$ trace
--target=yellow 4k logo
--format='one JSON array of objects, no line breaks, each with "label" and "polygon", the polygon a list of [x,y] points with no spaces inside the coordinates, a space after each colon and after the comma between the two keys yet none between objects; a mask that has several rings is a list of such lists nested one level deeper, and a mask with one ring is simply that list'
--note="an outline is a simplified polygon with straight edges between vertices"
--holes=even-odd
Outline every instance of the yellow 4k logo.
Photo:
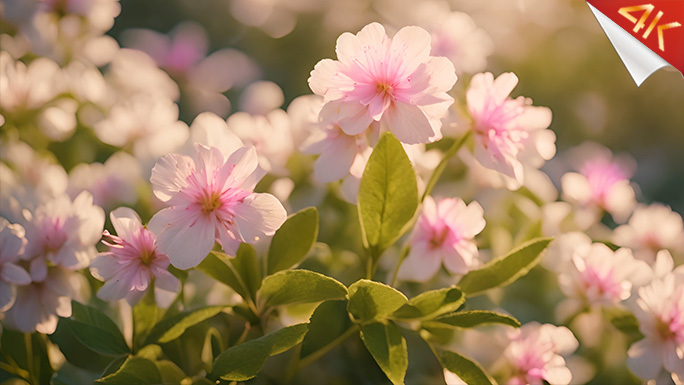
[{"label": "yellow 4k logo", "polygon": [[[647,20],[653,11],[655,7],[653,4],[645,4],[641,5],[623,7],[618,10],[619,14],[627,18],[630,22],[635,23],[633,30],[636,33],[645,27]],[[643,38],[647,39],[653,30],[657,27],[658,42],[658,46],[661,51],[665,51],[663,32],[663,30],[682,26],[679,22],[673,22],[666,24],[657,25],[663,15],[663,11],[658,11],[656,15],[651,22],[643,34]],[[640,11],[645,11],[638,20],[631,13]]]}]

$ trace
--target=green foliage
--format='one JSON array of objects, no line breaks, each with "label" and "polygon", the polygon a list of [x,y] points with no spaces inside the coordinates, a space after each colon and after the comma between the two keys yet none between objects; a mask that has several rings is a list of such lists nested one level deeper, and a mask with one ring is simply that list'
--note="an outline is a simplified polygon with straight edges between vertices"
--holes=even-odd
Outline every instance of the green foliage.
[{"label": "green foliage", "polygon": [[444,368],[456,374],[466,383],[470,385],[491,385],[496,383],[484,370],[479,364],[457,353],[449,351],[445,351],[440,354],[440,361]]},{"label": "green foliage", "polygon": [[180,337],[188,328],[214,316],[223,310],[224,306],[211,306],[189,311],[187,311],[161,321],[154,326],[145,340],[145,345],[155,343],[166,343]]},{"label": "green foliage", "polygon": [[229,286],[242,297],[248,301],[253,301],[261,283],[261,272],[255,250],[251,245],[242,243],[240,246],[234,258],[217,251],[213,251],[196,267],[209,276]]},{"label": "green foliage", "polygon": [[286,327],[264,336],[232,347],[220,354],[214,362],[211,372],[208,377],[213,380],[220,378],[231,381],[245,381],[256,376],[263,366],[268,357],[279,354],[293,347],[302,342],[308,330],[307,324],[299,324]]},{"label": "green foliage", "polygon": [[143,297],[133,308],[133,347],[135,350],[142,338],[147,335],[152,328],[157,322],[161,316],[161,311],[156,305],[154,293],[154,285],[150,285],[147,291]]},{"label": "green foliage", "polygon": [[49,383],[53,371],[48,358],[46,340],[45,336],[37,333],[29,334],[3,328],[0,340],[0,361],[2,364],[2,370],[7,371],[22,378],[32,384],[38,384]]},{"label": "green foliage", "polygon": [[391,133],[387,132],[381,136],[369,159],[360,182],[358,197],[358,207],[364,243],[367,247],[381,251],[393,244],[403,233],[404,227],[414,215],[418,206],[418,192],[415,172],[401,144]]},{"label": "green foliage", "polygon": [[77,340],[93,351],[101,354],[115,356],[128,353],[130,350],[123,336],[114,322],[106,315],[95,308],[72,301],[72,316],[68,319],[63,319],[65,325]]},{"label": "green foliage", "polygon": [[446,313],[452,312],[458,309],[465,301],[465,297],[462,291],[454,286],[450,288],[446,288],[424,292],[415,297],[410,299],[407,303],[394,312],[393,317],[401,319],[430,319]]},{"label": "green foliage", "polygon": [[259,302],[263,307],[299,303],[306,303],[317,302],[332,299],[339,299],[344,298],[347,293],[347,288],[342,284],[334,279],[319,273],[307,270],[289,270],[279,272],[269,276],[264,279],[258,294]]},{"label": "green foliage", "polygon": [[606,310],[607,316],[613,326],[629,338],[630,344],[645,337],[644,336],[639,329],[639,322],[631,311],[624,309],[615,308],[613,309]]},{"label": "green foliage", "polygon": [[312,315],[309,322],[309,330],[304,339],[300,353],[300,357],[303,358],[323,348],[334,341],[341,336],[353,325],[349,317],[347,310],[347,300],[328,300],[320,304],[316,309]]},{"label": "green foliage", "polygon": [[97,380],[96,383],[114,385],[141,385],[158,384],[162,383],[162,378],[158,369],[154,362],[145,358],[134,356],[129,356],[120,368],[115,372]]},{"label": "green foliage", "polygon": [[368,324],[362,326],[360,335],[364,344],[377,363],[393,384],[403,384],[408,365],[408,354],[406,342],[399,329],[393,322],[387,321],[386,323],[376,322]]},{"label": "green foliage", "polygon": [[349,287],[349,302],[347,308],[349,312],[354,318],[356,322],[363,323],[385,319],[401,307],[408,302],[407,298],[399,291],[387,285],[377,282],[363,279],[356,282]]},{"label": "green foliage", "polygon": [[319,219],[318,210],[314,207],[308,207],[290,216],[276,232],[271,242],[268,252],[268,275],[290,268],[298,264],[304,259],[315,243],[318,237]]},{"label": "green foliage", "polygon": [[494,259],[481,268],[469,272],[459,281],[458,286],[467,296],[472,296],[492,288],[505,286],[525,275],[537,264],[543,252],[552,240],[552,238],[539,238],[530,241],[518,247],[505,256]]},{"label": "green foliage", "polygon": [[514,327],[520,327],[520,322],[516,319],[508,315],[486,310],[473,310],[454,313],[442,316],[429,321],[423,322],[423,326],[428,327],[434,326],[441,327],[471,328],[477,326],[495,323],[502,324]]}]

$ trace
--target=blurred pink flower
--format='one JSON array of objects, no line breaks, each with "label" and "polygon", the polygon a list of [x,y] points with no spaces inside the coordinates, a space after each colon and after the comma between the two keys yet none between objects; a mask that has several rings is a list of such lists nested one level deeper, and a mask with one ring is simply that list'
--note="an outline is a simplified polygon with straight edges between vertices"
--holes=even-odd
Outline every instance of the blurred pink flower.
[{"label": "blurred pink flower", "polygon": [[111,221],[116,231],[116,237],[105,230],[104,235],[107,240],[102,242],[109,246],[109,251],[101,254],[90,263],[90,270],[94,277],[105,282],[104,286],[98,291],[97,296],[106,301],[113,301],[125,298],[132,306],[136,304],[144,294],[153,279],[155,280],[155,288],[175,293],[180,290],[180,281],[168,271],[169,261],[167,256],[157,251],[156,236],[150,231],[142,226],[139,216],[131,209],[124,206],[110,212]]},{"label": "blurred pink flower", "polygon": [[511,366],[512,372],[511,376],[505,383],[511,385],[542,385],[544,381],[556,385],[568,385],[572,379],[572,374],[568,368],[562,355],[570,354],[578,348],[578,341],[567,327],[559,327],[549,324],[540,324],[536,322],[530,322],[517,329],[509,332],[510,343],[502,355]]},{"label": "blurred pink flower", "polygon": [[138,161],[128,153],[119,151],[110,156],[104,164],[95,162],[90,164],[82,163],[77,165],[70,171],[68,192],[70,196],[74,197],[83,190],[89,191],[93,196],[94,203],[99,206],[110,209],[117,203],[135,204],[138,198],[136,187],[143,181],[141,167]]},{"label": "blurred pink flower", "polygon": [[615,229],[611,241],[618,245],[633,249],[636,257],[649,263],[653,262],[658,251],[662,249],[667,249],[675,253],[684,251],[684,224],[681,216],[663,204],[656,203],[649,205],[638,205],[631,217],[626,225],[622,225]]},{"label": "blurred pink flower", "polygon": [[37,332],[51,335],[55,331],[58,321],[58,317],[71,317],[71,299],[77,292],[81,285],[79,274],[60,266],[46,268],[46,274],[42,280],[33,282],[27,285],[17,287],[16,301],[13,307],[7,311],[6,316],[3,322],[12,327],[26,333]]},{"label": "blurred pink flower", "polygon": [[529,164],[538,168],[555,154],[555,134],[546,128],[551,124],[551,111],[546,107],[532,107],[530,99],[521,96],[515,99],[509,98],[510,94],[519,81],[514,73],[504,73],[495,79],[491,73],[480,73],[473,77],[466,94],[468,111],[473,121],[473,132],[475,136],[475,159],[484,166],[497,171],[506,177],[508,189],[518,189],[524,182],[524,164]]},{"label": "blurred pink flower", "polygon": [[[656,279],[652,283],[639,289],[634,314],[639,322],[639,328],[645,338],[633,344],[628,351],[628,366],[636,375],[646,381],[660,378],[662,368],[671,373],[677,375],[679,379],[684,379],[684,267],[680,267]],[[668,264],[671,269],[673,265],[671,255],[662,255],[669,258]]]},{"label": "blurred pink flower", "polygon": [[437,203],[430,197],[426,197],[423,203],[423,210],[410,239],[411,249],[400,269],[398,276],[402,279],[418,281],[426,281],[437,273],[442,262],[448,271],[454,274],[464,274],[478,264],[478,250],[473,238],[485,228],[485,221],[483,217],[484,211],[478,202],[471,202],[468,206],[460,198],[450,198],[441,200]]},{"label": "blurred pink flower", "polygon": [[622,159],[613,159],[611,151],[603,147],[584,145],[582,149],[587,148],[591,149],[580,154],[583,160],[579,173],[571,172],[564,174],[561,180],[563,198],[567,201],[576,205],[582,210],[588,210],[591,222],[599,220],[599,216],[603,210],[611,214],[615,221],[622,222],[626,220],[636,204],[634,191],[630,184],[629,179],[632,173],[628,163]]},{"label": "blurred pink flower", "polygon": [[15,285],[25,285],[31,283],[31,278],[24,268],[16,264],[24,252],[27,242],[24,229],[20,224],[11,224],[4,218],[0,217],[0,312],[6,311],[13,306],[16,296],[16,289]]},{"label": "blurred pink flower", "polygon": [[187,269],[198,265],[212,249],[215,241],[219,242],[227,253],[233,255],[241,242],[253,243],[262,237],[272,235],[286,219],[287,214],[281,203],[273,195],[253,192],[254,188],[265,172],[258,167],[257,153],[253,147],[243,147],[230,154],[225,155],[217,148],[197,144],[193,157],[176,154],[170,154],[160,159],[152,170],[151,182],[156,196],[169,206],[153,216],[148,226],[157,236],[158,250],[168,256],[172,264],[181,269]]},{"label": "blurred pink flower", "polygon": [[358,34],[344,33],[337,40],[336,52],[339,60],[325,59],[317,63],[308,81],[313,93],[323,96],[326,102],[336,102],[341,115],[340,126],[346,134],[355,135],[363,133],[373,121],[379,121],[403,143],[425,143],[440,138],[441,120],[454,100],[447,93],[453,86],[457,79],[452,63],[447,58],[430,56],[430,35],[423,29],[413,26],[403,28],[392,38],[387,37],[383,25],[372,23],[363,28]]},{"label": "blurred pink flower", "polygon": [[287,175],[289,172],[286,166],[288,161],[294,150],[289,118],[286,112],[280,109],[275,109],[264,115],[251,115],[245,112],[238,112],[231,115],[227,120],[227,127],[246,145],[255,147],[258,155],[259,164],[266,172],[277,175]]},{"label": "blurred pink flower", "polygon": [[590,245],[585,244],[575,247],[572,258],[572,263],[567,270],[560,273],[559,282],[561,290],[569,299],[559,305],[562,318],[572,316],[584,306],[593,305],[612,306],[630,297],[632,287],[641,285],[647,282],[651,275],[649,266],[645,262],[635,259],[629,249],[623,248],[613,251],[603,243],[594,243]]},{"label": "blurred pink flower", "polygon": [[95,245],[101,237],[104,221],[104,211],[100,207],[93,205],[93,200],[90,193],[83,191],[72,202],[65,194],[39,206],[33,213],[25,210],[26,224],[26,237],[28,242],[24,258],[30,260],[30,273],[34,281],[43,281],[47,273],[48,263],[61,266],[72,270],[76,270],[87,267],[96,254]]}]

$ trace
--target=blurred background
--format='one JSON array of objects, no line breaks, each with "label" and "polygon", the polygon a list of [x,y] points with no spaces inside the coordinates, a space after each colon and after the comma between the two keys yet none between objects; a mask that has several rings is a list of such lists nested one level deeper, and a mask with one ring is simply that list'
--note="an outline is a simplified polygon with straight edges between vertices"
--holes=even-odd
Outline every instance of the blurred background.
[{"label": "blurred background", "polygon": [[[574,0],[453,0],[448,3],[451,10],[465,12],[489,35],[494,45],[486,69],[496,74],[513,71],[521,80],[513,95],[523,95],[533,98],[535,105],[549,106],[555,115],[550,128],[557,134],[558,154],[587,140],[600,142],[617,153],[628,153],[638,162],[634,180],[640,187],[641,201],[666,203],[680,213],[684,211],[684,78],[672,66],[658,71],[637,87],[584,1]],[[306,81],[313,66],[322,58],[334,58],[335,40],[340,33],[347,31],[355,33],[370,21],[379,21],[396,29],[414,22],[415,7],[431,3],[440,7],[442,2],[399,0],[151,0],[145,1],[123,0],[121,13],[109,34],[119,40],[130,28],[146,28],[166,33],[183,21],[193,20],[205,28],[209,38],[209,52],[230,46],[245,53],[259,65],[262,78],[276,82],[284,92],[286,105],[297,96],[311,93]],[[560,178],[553,161],[546,168],[555,183]],[[232,89],[227,93],[232,101],[238,97],[241,89]],[[456,85],[463,86],[468,77],[464,74]],[[181,117],[188,121],[193,117],[181,110]]]}]

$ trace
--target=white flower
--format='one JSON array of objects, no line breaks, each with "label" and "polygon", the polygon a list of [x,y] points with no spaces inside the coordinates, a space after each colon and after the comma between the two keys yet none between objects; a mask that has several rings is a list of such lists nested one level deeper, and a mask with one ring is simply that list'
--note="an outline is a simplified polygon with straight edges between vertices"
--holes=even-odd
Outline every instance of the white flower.
[{"label": "white flower", "polygon": [[24,268],[16,264],[24,252],[25,246],[27,242],[24,229],[20,224],[11,224],[4,218],[0,217],[0,313],[10,309],[14,303],[16,296],[16,289],[15,285],[25,285],[31,283],[31,278]]},{"label": "white flower", "polygon": [[25,211],[26,223],[26,236],[28,243],[25,254],[25,259],[31,260],[30,272],[34,281],[43,281],[47,273],[47,262],[73,270],[77,270],[86,267],[96,255],[95,245],[100,239],[104,223],[104,211],[99,206],[94,206],[91,194],[85,191],[77,196],[72,203],[68,196],[63,195],[41,205],[33,212]]},{"label": "white flower", "polygon": [[680,215],[664,205],[656,203],[649,205],[638,205],[628,223],[615,229],[612,240],[616,245],[632,248],[636,257],[650,263],[654,260],[657,250],[666,249],[676,253],[684,250],[684,224]]}]

